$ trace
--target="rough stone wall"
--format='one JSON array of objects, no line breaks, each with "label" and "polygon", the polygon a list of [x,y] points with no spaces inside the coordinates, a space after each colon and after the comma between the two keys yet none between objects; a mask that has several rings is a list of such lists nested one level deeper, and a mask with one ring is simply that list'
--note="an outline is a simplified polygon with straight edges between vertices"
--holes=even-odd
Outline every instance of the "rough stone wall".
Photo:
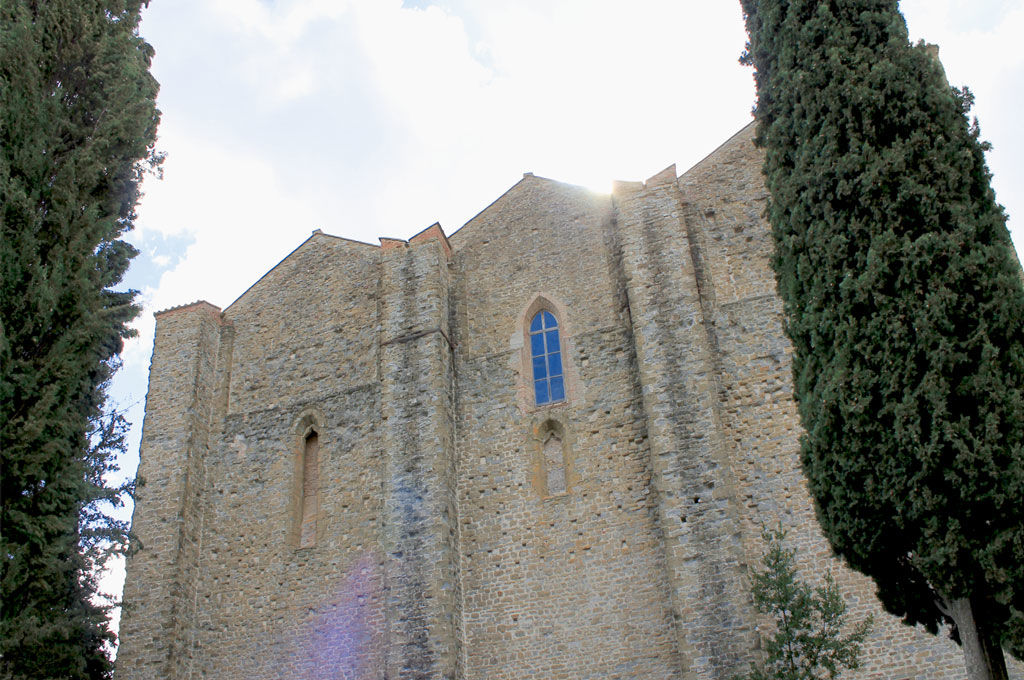
[{"label": "rough stone wall", "polygon": [[203,302],[165,312],[158,322],[152,363],[139,477],[144,482],[137,493],[132,529],[145,540],[144,549],[129,558],[127,567],[132,575],[126,584],[120,634],[123,643],[118,661],[122,675],[138,678],[183,677],[189,672],[194,641],[192,624],[197,616],[198,567],[202,551],[203,507],[206,479],[206,457],[209,447],[209,427],[214,403],[215,371],[221,327],[220,310]]},{"label": "rough stone wall", "polygon": [[652,460],[654,497],[663,538],[679,645],[683,657],[682,678],[726,678],[742,668],[754,643],[743,579],[741,537],[735,493],[722,441],[714,345],[707,329],[697,261],[684,218],[673,166],[648,181],[644,187],[621,185],[615,195],[619,220],[617,232],[632,324]]},{"label": "rough stone wall", "polygon": [[[816,524],[798,461],[799,422],[792,399],[790,352],[768,259],[771,252],[758,154],[748,127],[679,179],[672,167],[643,183],[619,184],[611,197],[528,175],[447,241],[437,224],[410,238],[371,246],[316,233],[225,310],[201,302],[159,313],[144,432],[135,528],[145,547],[129,562],[118,674],[119,678],[325,678],[462,680],[728,678],[755,655],[758,622],[749,602],[747,570],[761,561],[761,525],[782,522],[809,578],[833,569],[857,617],[873,611],[878,619],[859,678],[909,680],[963,677],[960,651],[950,643],[903,626],[879,610],[870,583],[833,560]],[[561,404],[534,405],[526,326],[540,309],[558,317],[568,398]],[[306,438],[315,433],[319,447],[316,465],[305,465]]]},{"label": "rough stone wall", "polygon": [[380,292],[381,314],[381,403],[380,441],[383,464],[384,529],[382,539],[385,561],[386,640],[384,675],[387,679],[422,678],[454,680],[459,650],[456,619],[458,600],[456,515],[454,497],[453,373],[449,305],[448,257],[442,238],[384,250]]},{"label": "rough stone wall", "polygon": [[[378,463],[379,383],[377,372],[379,249],[316,234],[232,305],[223,314],[233,328],[232,350],[222,385],[225,414],[219,425],[219,444],[209,459],[211,486],[203,566],[202,612],[198,654],[204,661],[191,677],[232,678],[286,677],[305,678],[336,677],[337,671],[353,677],[378,677],[385,637],[382,554],[379,546],[382,516],[381,471]],[[304,437],[310,427],[316,430],[320,441],[315,542],[305,549],[299,545]]]},{"label": "rough stone wall", "polygon": [[380,248],[317,233],[257,282],[225,311],[225,317],[234,323],[237,333],[230,370],[229,413],[240,413],[312,403],[350,387],[378,384],[376,339]]},{"label": "rough stone wall", "polygon": [[[679,666],[659,534],[649,492],[650,464],[631,340],[606,238],[613,210],[608,198],[529,175],[453,238],[457,353],[459,489],[465,654],[464,679],[480,680],[539,678],[677,678]],[[546,295],[563,331],[563,362],[570,378],[567,403],[537,408],[532,405],[532,376],[523,359],[523,323],[528,324],[537,294]],[[567,493],[546,494],[541,472],[540,430],[552,419],[563,427],[568,448]]]},{"label": "rough stone wall", "polygon": [[[188,677],[335,677],[339,670],[353,677],[377,677],[385,636],[381,526],[381,469],[378,463],[379,383],[377,377],[379,249],[317,234],[222,314],[205,304],[159,314],[140,472],[147,480],[135,516],[135,527],[145,546],[131,564],[119,674],[123,677],[183,678]],[[298,549],[297,519],[303,437],[307,426],[315,426],[320,438],[319,497],[315,546]],[[185,585],[192,589],[184,605],[154,588],[167,578],[167,568],[143,566],[155,562],[186,563],[194,575]],[[187,538],[201,548],[193,561],[187,543],[166,541],[149,518],[159,512],[161,524],[199,525]],[[220,345],[197,344],[190,321],[202,312],[222,329]],[[178,421],[184,417],[196,432],[206,432],[209,445],[198,455],[182,443],[190,436]],[[205,471],[205,476],[192,475],[195,493],[169,482],[194,468]],[[174,606],[163,618],[174,622],[154,626],[150,608]],[[202,381],[186,371],[200,354]],[[188,404],[198,390],[190,382],[207,389],[197,408]],[[192,465],[183,466],[182,450]]]},{"label": "rough stone wall", "polygon": [[759,566],[763,545],[760,537],[762,526],[780,523],[789,531],[789,544],[798,550],[799,567],[809,579],[820,579],[827,569],[833,571],[856,619],[873,612],[876,622],[865,651],[863,669],[848,677],[881,680],[959,678],[964,674],[962,653],[951,641],[905,626],[882,610],[874,597],[872,581],[843,567],[831,554],[814,517],[814,511],[799,464],[799,418],[793,398],[791,375],[791,347],[783,332],[782,303],[775,293],[774,275],[770,267],[771,235],[763,216],[767,194],[760,171],[761,154],[752,144],[753,126],[746,127],[709,157],[679,178],[678,185],[685,202],[683,213],[693,232],[702,262],[706,306],[716,346],[723,442],[739,492],[742,509],[741,529],[745,547],[745,565]]}]

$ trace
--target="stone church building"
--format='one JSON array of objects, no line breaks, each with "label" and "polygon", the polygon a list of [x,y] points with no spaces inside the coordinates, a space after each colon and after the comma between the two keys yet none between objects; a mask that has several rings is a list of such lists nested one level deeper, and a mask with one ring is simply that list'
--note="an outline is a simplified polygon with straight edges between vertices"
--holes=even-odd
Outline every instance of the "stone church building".
[{"label": "stone church building", "polygon": [[893,680],[963,678],[963,658],[953,642],[907,627],[881,611],[869,581],[841,567],[820,535],[798,461],[799,424],[791,384],[790,352],[769,260],[772,239],[762,214],[766,196],[750,125],[680,177],[673,166],[644,182],[618,183],[608,196],[529,174],[449,237],[435,224],[406,241],[382,237],[379,247],[316,232],[224,311],[204,301],[158,312],[134,523],[142,548],[128,563],[118,679],[600,680],[727,679],[757,656],[766,623],[753,610],[747,574],[761,563],[761,526],[783,523],[808,579],[834,571],[855,619],[877,615],[860,671],[843,677]]}]

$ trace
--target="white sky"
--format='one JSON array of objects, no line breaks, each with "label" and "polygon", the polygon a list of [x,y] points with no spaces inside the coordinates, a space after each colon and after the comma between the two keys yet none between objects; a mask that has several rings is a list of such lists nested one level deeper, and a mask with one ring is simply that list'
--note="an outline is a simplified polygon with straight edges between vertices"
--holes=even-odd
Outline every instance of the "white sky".
[{"label": "white sky", "polygon": [[[517,182],[525,171],[607,192],[613,179],[642,180],[673,163],[683,172],[748,122],[754,97],[751,71],[737,64],[746,40],[738,0],[343,0],[156,0],[144,14],[142,34],[156,49],[152,70],[161,85],[159,148],[167,153],[163,181],[147,180],[133,241],[142,251],[126,283],[143,291],[144,311],[136,323],[141,335],[127,344],[114,395],[135,423],[132,449],[123,464],[128,475],[135,472],[155,311],[202,298],[224,308],[316,229],[376,244],[378,236],[407,238],[437,220],[449,234]],[[998,200],[1006,206],[1018,252],[1024,250],[1024,138],[1018,118],[1024,107],[1024,53],[1016,44],[1024,29],[1024,0],[903,0],[911,37],[939,44],[950,83],[972,88],[983,137],[995,144],[988,156]]]}]

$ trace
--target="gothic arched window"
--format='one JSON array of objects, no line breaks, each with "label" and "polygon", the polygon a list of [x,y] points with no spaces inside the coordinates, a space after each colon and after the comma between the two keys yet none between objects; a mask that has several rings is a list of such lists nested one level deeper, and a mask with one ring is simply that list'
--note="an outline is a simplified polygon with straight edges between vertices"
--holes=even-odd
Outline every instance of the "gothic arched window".
[{"label": "gothic arched window", "polygon": [[565,387],[558,324],[555,316],[547,310],[541,310],[532,319],[529,331],[535,395],[535,404],[540,405],[565,401]]}]

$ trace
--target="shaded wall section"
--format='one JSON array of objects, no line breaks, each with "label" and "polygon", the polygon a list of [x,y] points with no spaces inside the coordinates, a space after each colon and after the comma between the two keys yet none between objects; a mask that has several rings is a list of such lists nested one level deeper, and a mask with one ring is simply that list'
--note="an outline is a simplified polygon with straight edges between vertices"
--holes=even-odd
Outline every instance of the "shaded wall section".
[{"label": "shaded wall section", "polygon": [[797,549],[800,569],[807,578],[818,583],[826,571],[833,571],[856,619],[874,613],[876,622],[865,650],[862,670],[843,674],[851,678],[963,678],[963,659],[958,647],[944,637],[936,637],[903,625],[898,619],[884,613],[874,596],[874,583],[836,561],[818,527],[799,461],[799,437],[802,432],[793,396],[791,373],[791,346],[783,331],[782,301],[777,297],[770,261],[773,246],[769,227],[763,217],[767,196],[760,170],[762,154],[753,146],[753,124],[738,133],[715,152],[679,178],[678,185],[684,203],[682,213],[690,230],[701,266],[700,277],[708,323],[715,344],[724,457],[729,460],[741,510],[740,529],[744,547],[743,564],[759,568],[762,553],[761,528],[781,523],[789,532],[789,544]]},{"label": "shaded wall section", "polygon": [[[482,680],[533,678],[678,678],[679,661],[668,598],[662,545],[650,492],[650,460],[629,325],[611,241],[615,215],[610,198],[529,175],[451,238],[455,249],[454,323],[457,345],[457,440],[465,654],[463,677]],[[523,327],[542,308],[558,317],[567,390],[565,402],[536,407]],[[564,482],[552,492],[545,466],[558,463],[558,454],[545,455],[544,446],[556,434],[564,463]]]}]

